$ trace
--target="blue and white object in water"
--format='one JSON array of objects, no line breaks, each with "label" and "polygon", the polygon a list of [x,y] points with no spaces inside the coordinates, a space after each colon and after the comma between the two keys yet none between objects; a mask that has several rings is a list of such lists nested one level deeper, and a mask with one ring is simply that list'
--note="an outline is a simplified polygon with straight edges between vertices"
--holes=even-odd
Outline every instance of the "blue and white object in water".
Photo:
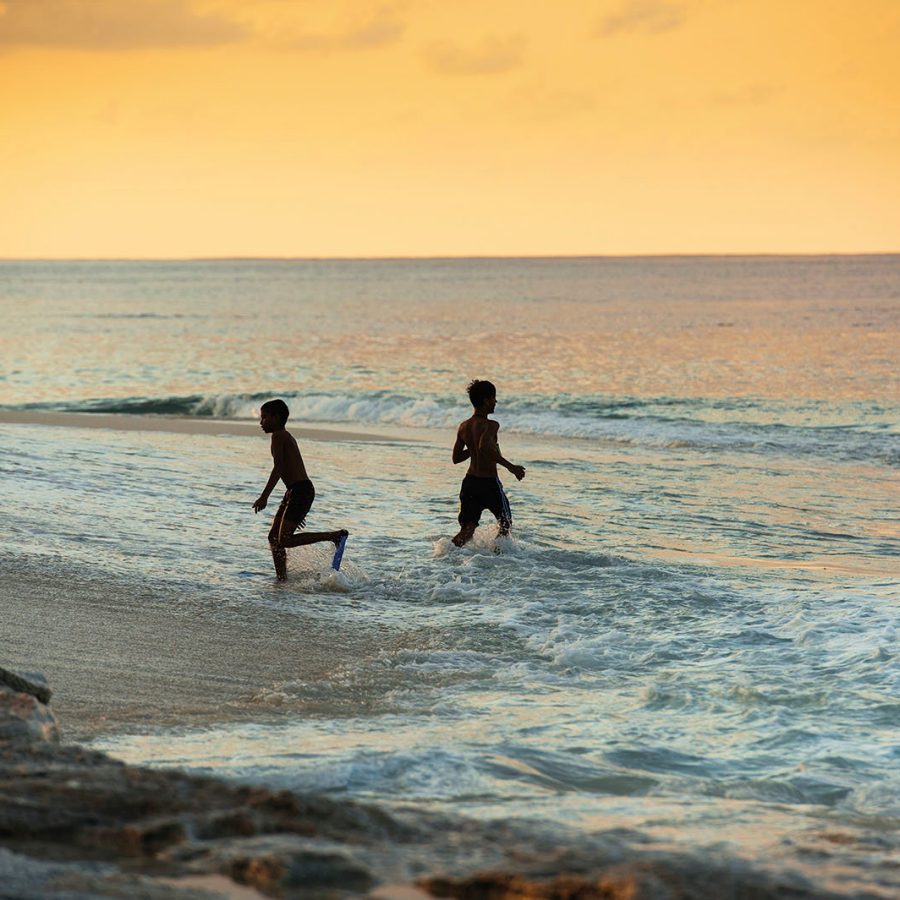
[{"label": "blue and white object in water", "polygon": [[348,535],[345,531],[341,536],[335,550],[334,556],[332,562],[332,568],[337,571],[340,569],[341,562],[347,540]]}]

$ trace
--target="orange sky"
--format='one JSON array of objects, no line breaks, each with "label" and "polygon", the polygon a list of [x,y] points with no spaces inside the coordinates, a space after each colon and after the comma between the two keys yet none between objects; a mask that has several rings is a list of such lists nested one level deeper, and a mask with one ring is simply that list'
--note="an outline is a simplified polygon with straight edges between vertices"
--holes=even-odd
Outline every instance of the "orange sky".
[{"label": "orange sky", "polygon": [[900,251],[900,2],[894,0],[444,0],[0,0],[0,257],[388,256]]}]

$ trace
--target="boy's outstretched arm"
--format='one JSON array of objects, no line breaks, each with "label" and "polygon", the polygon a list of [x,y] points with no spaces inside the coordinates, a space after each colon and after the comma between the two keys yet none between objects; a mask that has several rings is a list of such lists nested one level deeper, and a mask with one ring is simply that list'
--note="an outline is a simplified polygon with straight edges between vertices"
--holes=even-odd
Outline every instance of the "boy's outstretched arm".
[{"label": "boy's outstretched arm", "polygon": [[525,467],[513,464],[503,457],[500,449],[498,439],[499,423],[496,428],[492,430],[491,434],[493,446],[493,453],[496,464],[504,467],[520,481],[525,477]]},{"label": "boy's outstretched arm", "polygon": [[452,451],[452,460],[455,465],[471,457],[471,451],[467,448],[464,440],[458,430],[456,441]]},{"label": "boy's outstretched arm", "polygon": [[273,468],[264,490],[253,504],[254,512],[258,512],[266,507],[268,498],[278,481],[280,476],[279,470],[276,464]]},{"label": "boy's outstretched arm", "polygon": [[524,479],[526,470],[524,466],[513,464],[508,461],[500,455],[498,445],[498,455],[496,460],[497,464],[504,467],[520,481]]},{"label": "boy's outstretched arm", "polygon": [[273,462],[273,467],[270,476],[262,493],[253,504],[254,512],[258,512],[266,507],[268,498],[281,476],[283,451],[281,442],[276,440],[273,434],[272,448]]}]

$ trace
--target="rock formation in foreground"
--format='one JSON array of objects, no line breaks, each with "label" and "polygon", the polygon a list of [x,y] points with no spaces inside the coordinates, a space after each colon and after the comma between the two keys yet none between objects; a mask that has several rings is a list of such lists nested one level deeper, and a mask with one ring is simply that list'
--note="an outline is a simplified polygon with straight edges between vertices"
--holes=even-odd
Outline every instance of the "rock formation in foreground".
[{"label": "rock formation in foreground", "polygon": [[374,806],[246,786],[172,771],[130,767],[103,754],[60,744],[55,718],[48,708],[50,689],[41,676],[16,674],[0,669],[0,899],[45,900],[98,897],[183,898],[248,895],[239,885],[268,896],[290,898],[407,897],[450,897],[471,900],[708,900],[833,897],[795,875],[770,876],[735,860],[718,864],[688,856],[643,852],[600,836],[543,831],[538,823],[480,823],[417,811],[385,812]]}]

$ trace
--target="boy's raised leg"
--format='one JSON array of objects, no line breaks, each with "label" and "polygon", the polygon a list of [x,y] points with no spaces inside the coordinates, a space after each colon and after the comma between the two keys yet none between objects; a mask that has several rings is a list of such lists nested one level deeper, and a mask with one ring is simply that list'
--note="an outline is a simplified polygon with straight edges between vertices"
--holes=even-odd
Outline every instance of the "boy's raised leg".
[{"label": "boy's raised leg", "polygon": [[333,543],[337,546],[342,536],[349,533],[345,529],[329,532],[300,532],[289,536],[282,539],[281,543],[284,548],[303,546],[315,543],[329,541]]},{"label": "boy's raised leg", "polygon": [[342,538],[350,533],[345,529],[328,532],[297,532],[300,524],[285,518],[283,514],[276,517],[269,534],[269,542],[278,581],[287,580],[286,553],[287,548],[303,546],[323,542],[332,542],[337,548]]}]

